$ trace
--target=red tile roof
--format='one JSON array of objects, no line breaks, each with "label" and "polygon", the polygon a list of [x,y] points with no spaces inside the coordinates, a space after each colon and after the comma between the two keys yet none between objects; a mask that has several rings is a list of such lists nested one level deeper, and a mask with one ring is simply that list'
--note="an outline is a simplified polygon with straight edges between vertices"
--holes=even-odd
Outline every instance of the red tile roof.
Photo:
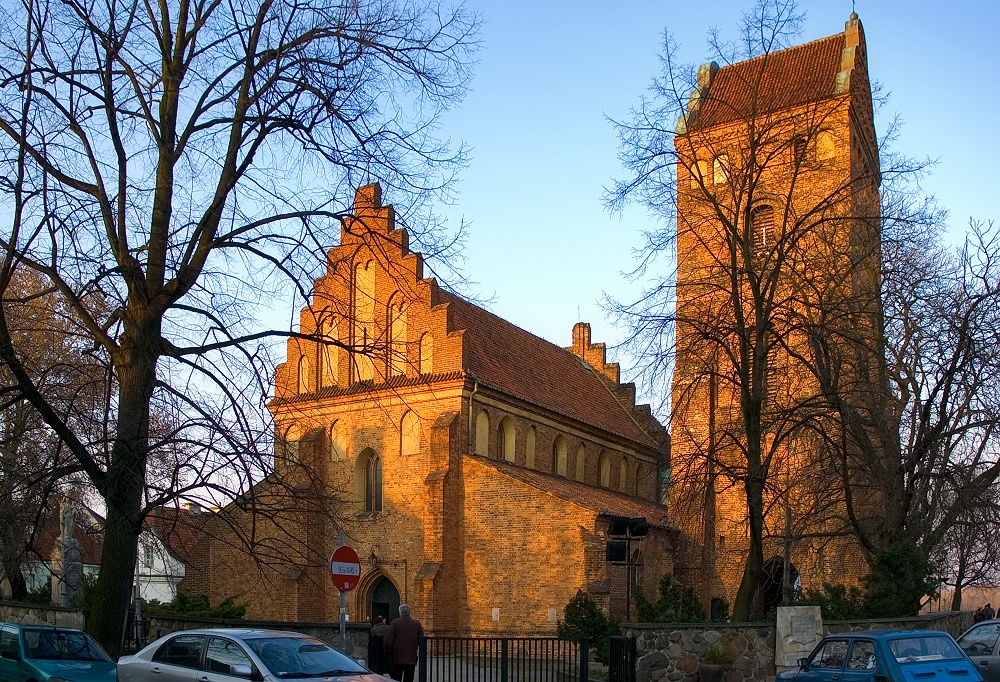
[{"label": "red tile roof", "polygon": [[464,329],[464,369],[482,383],[497,390],[649,447],[658,447],[652,437],[634,421],[629,410],[618,401],[594,370],[571,352],[542,339],[479,307],[452,294],[442,291],[442,301],[449,304],[450,318],[457,329]]},{"label": "red tile roof", "polygon": [[674,528],[667,522],[667,507],[605,488],[589,485],[561,476],[522,467],[503,460],[498,460],[476,455],[467,455],[477,462],[495,469],[501,474],[524,483],[556,497],[573,503],[584,508],[608,515],[630,517],[644,517],[650,525],[668,529]]},{"label": "red tile roof", "polygon": [[721,68],[712,79],[708,91],[708,96],[690,125],[689,130],[702,130],[725,123],[750,118],[755,107],[757,115],[771,113],[788,108],[820,101],[834,96],[836,74],[840,71],[841,51],[845,44],[844,33],[775,52]]},{"label": "red tile roof", "polygon": [[212,516],[212,512],[194,513],[184,508],[170,507],[159,507],[149,514],[146,519],[146,523],[176,557],[185,564],[190,564],[190,558],[198,539],[198,532],[206,520]]}]

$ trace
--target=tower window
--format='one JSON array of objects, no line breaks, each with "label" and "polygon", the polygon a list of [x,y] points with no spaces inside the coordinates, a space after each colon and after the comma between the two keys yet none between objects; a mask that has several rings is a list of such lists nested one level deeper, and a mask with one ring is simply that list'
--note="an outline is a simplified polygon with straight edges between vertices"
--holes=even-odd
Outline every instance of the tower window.
[{"label": "tower window", "polygon": [[750,229],[752,234],[754,250],[758,253],[766,250],[771,247],[775,240],[774,227],[774,212],[773,208],[767,205],[761,205],[752,209],[750,216]]},{"label": "tower window", "polygon": [[807,139],[803,136],[795,136],[791,142],[791,147],[793,158],[793,163],[798,166],[805,162],[807,157],[808,144]]},{"label": "tower window", "polygon": [[365,465],[365,498],[364,503],[366,512],[377,512],[382,511],[382,465],[381,458],[377,455],[373,454],[367,458]]}]

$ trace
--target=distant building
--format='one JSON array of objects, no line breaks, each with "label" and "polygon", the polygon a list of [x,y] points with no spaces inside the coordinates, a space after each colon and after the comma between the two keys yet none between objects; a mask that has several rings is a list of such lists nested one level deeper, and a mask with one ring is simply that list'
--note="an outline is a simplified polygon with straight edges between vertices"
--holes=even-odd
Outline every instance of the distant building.
[{"label": "distant building", "polygon": [[[604,345],[591,342],[589,324],[576,324],[569,349],[555,346],[447,291],[425,276],[420,255],[409,251],[407,231],[396,227],[393,207],[383,205],[378,184],[358,189],[352,218],[344,221],[338,246],[330,250],[328,269],[300,317],[301,332],[334,338],[343,348],[290,339],[285,363],[277,368],[273,410],[280,448],[316,468],[330,486],[342,491],[340,504],[330,513],[303,514],[281,525],[302,543],[287,548],[297,559],[273,566],[258,565],[228,544],[219,518],[205,528],[217,539],[205,542],[187,586],[210,592],[213,602],[228,596],[251,601],[247,617],[298,620],[336,620],[339,595],[330,583],[326,563],[342,529],[364,562],[359,588],[349,594],[348,609],[353,621],[380,615],[391,617],[401,600],[410,604],[427,629],[437,633],[552,633],[567,601],[583,588],[619,618],[626,614],[625,568],[605,562],[606,532],[611,516],[645,517],[651,534],[633,547],[639,567],[632,579],[652,595],[658,578],[672,569],[674,530],[667,521],[660,480],[668,465],[667,432],[644,405],[635,405],[635,386],[619,383],[619,365],[606,362]],[[268,546],[266,532],[258,528],[257,546]]]},{"label": "distant building", "polygon": [[[176,596],[178,586],[185,575],[185,562],[194,544],[197,525],[206,512],[190,505],[185,508],[161,508],[153,512],[147,519],[146,529],[140,534],[135,580],[140,596],[146,600],[170,601]],[[52,559],[59,546],[60,525],[58,514],[49,514],[36,537],[33,549],[33,558],[23,565],[22,570],[29,592],[53,591]],[[103,544],[102,537],[103,517],[84,507],[78,505],[74,537],[78,541],[82,560],[82,576],[95,580],[99,572]],[[9,586],[3,580],[3,596],[9,596]]]}]

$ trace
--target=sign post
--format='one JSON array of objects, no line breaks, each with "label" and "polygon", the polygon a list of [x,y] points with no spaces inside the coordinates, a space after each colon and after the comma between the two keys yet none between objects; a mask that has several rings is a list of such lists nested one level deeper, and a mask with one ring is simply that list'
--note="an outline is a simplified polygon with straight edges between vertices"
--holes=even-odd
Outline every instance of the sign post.
[{"label": "sign post", "polygon": [[340,545],[333,553],[329,562],[329,568],[332,582],[338,589],[340,593],[340,609],[339,618],[341,651],[347,654],[346,645],[346,592],[356,588],[360,578],[360,562],[357,554],[352,548],[345,545],[345,534],[341,530],[339,538]]}]

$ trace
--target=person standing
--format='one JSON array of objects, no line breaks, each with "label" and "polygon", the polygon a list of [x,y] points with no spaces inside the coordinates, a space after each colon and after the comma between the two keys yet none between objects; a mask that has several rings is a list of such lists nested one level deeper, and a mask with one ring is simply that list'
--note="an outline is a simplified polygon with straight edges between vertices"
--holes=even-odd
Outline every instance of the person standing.
[{"label": "person standing", "polygon": [[399,607],[399,617],[391,622],[388,632],[385,637],[385,645],[389,652],[392,665],[391,677],[398,682],[413,682],[415,669],[418,658],[418,648],[420,639],[424,637],[424,633],[421,623],[411,616],[411,609],[409,605],[404,604]]},{"label": "person standing", "polygon": [[389,624],[385,622],[382,616],[375,616],[373,620],[373,625],[370,631],[369,652],[369,665],[373,672],[380,674],[384,674],[388,672],[389,666],[387,661],[388,657],[386,652],[385,643],[385,639],[389,629]]},{"label": "person standing", "polygon": [[982,614],[984,620],[990,620],[994,618],[996,614],[990,603],[987,603],[983,609]]}]

